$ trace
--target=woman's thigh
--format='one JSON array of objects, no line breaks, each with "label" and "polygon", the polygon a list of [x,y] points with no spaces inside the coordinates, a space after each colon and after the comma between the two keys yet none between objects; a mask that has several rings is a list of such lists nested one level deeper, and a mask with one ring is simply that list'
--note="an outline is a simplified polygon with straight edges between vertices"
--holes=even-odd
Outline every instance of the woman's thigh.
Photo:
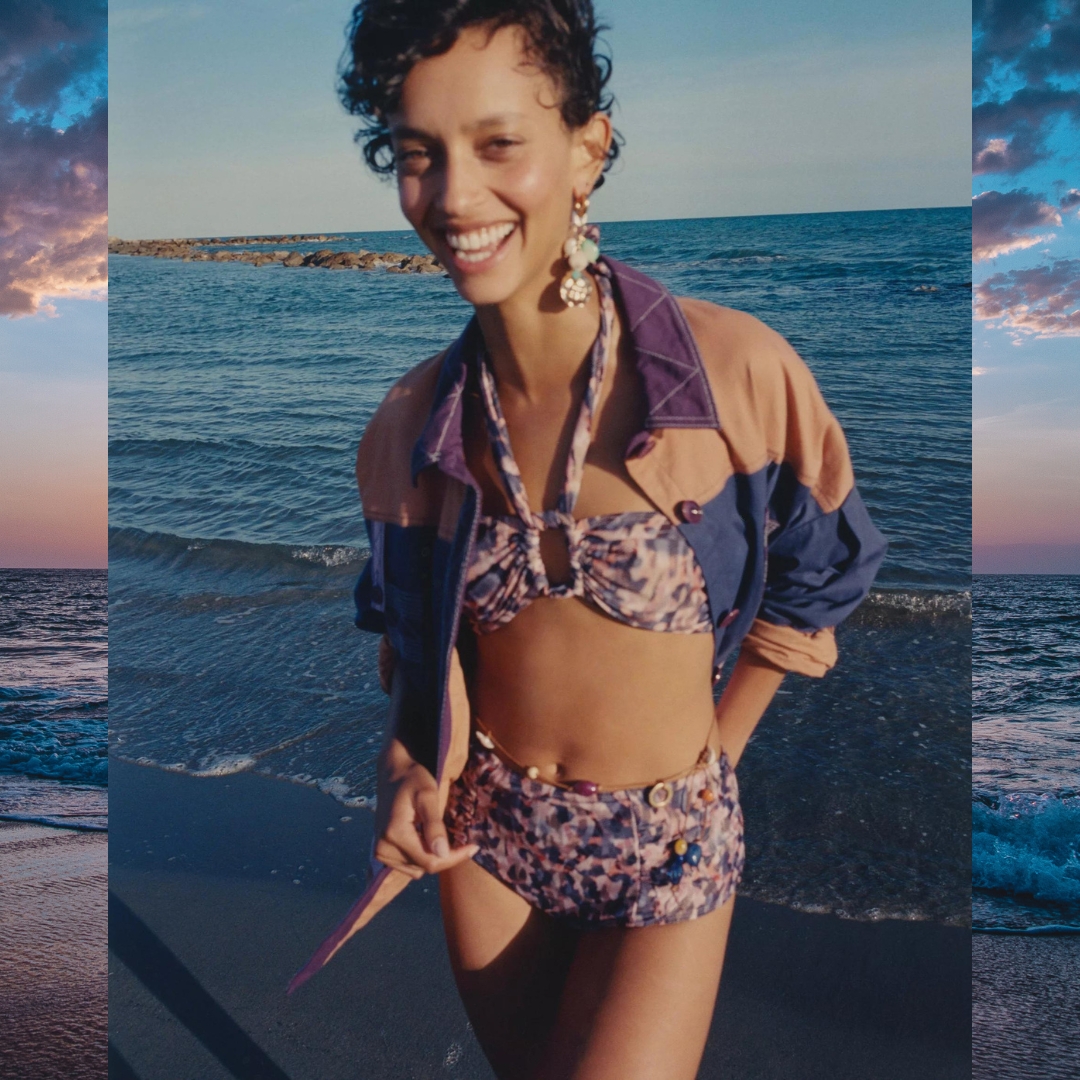
[{"label": "woman's thigh", "polygon": [[534,1080],[536,1066],[549,1042],[578,936],[531,906],[476,863],[468,861],[440,874],[440,897],[450,959],[458,989],[476,1036],[500,1080]]},{"label": "woman's thigh", "polygon": [[618,928],[590,931],[580,935],[572,964],[568,972],[552,1034],[536,1080],[692,1080],[696,1076],[713,1013],[735,897],[707,916],[684,922],[644,928]]}]

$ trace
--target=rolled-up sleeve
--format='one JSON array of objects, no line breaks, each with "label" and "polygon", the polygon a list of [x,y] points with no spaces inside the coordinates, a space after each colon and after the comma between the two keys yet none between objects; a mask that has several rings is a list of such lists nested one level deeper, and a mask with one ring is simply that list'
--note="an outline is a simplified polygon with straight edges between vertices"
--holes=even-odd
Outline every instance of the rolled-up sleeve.
[{"label": "rolled-up sleeve", "polygon": [[847,446],[840,426],[825,405],[808,370],[800,366],[791,373],[801,381],[800,392],[789,394],[788,437],[784,460],[778,464],[770,496],[766,526],[766,574],[763,599],[743,646],[777,667],[815,677],[823,676],[837,661],[834,628],[854,610],[868,593],[887,549],[886,541],[875,527],[855,485]]}]

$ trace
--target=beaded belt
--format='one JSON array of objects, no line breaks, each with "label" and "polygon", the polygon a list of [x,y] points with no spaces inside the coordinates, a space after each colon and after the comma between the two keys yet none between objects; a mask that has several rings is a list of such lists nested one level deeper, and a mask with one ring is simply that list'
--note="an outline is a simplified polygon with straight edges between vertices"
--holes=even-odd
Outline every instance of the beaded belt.
[{"label": "beaded belt", "polygon": [[[591,780],[564,781],[541,779],[539,766],[533,765],[525,766],[515,760],[495,737],[480,725],[478,719],[474,716],[475,737],[480,746],[495,753],[509,768],[531,780],[538,781],[584,796],[591,796],[604,792],[624,791],[630,789],[647,789],[646,799],[653,808],[660,809],[669,803],[673,794],[671,784],[688,776],[701,767],[712,765],[717,759],[717,752],[706,743],[694,764],[676,774],[642,783],[623,784],[618,786],[603,786]],[[715,794],[707,787],[702,793],[702,799],[707,803],[713,802]],[[710,732],[714,722],[710,721]]]}]

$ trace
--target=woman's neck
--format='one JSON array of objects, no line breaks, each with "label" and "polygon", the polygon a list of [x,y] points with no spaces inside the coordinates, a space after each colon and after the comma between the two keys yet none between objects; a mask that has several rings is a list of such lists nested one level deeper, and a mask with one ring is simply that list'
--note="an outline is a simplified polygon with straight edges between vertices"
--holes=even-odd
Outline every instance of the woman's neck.
[{"label": "woman's neck", "polygon": [[514,389],[530,402],[540,401],[554,393],[564,392],[578,373],[598,333],[600,318],[598,291],[595,285],[586,304],[577,308],[567,308],[558,297],[558,281],[535,296],[514,295],[502,304],[476,308],[477,316],[499,386]]}]

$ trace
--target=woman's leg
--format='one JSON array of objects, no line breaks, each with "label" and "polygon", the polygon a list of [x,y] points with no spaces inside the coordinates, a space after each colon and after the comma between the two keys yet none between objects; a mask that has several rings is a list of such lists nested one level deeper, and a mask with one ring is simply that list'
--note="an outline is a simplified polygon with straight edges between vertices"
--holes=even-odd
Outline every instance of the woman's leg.
[{"label": "woman's leg", "polygon": [[646,928],[613,928],[574,933],[536,910],[476,864],[469,861],[440,875],[440,893],[450,958],[458,988],[479,1041],[499,1080],[694,1080],[711,1022],[735,898],[709,915],[690,921]]},{"label": "woman's leg", "polygon": [[536,1080],[692,1080],[696,1076],[713,1013],[735,897],[707,916],[685,922],[642,928],[612,928],[581,933],[561,999],[552,1036]]},{"label": "woman's leg", "polygon": [[458,989],[478,1040],[500,1080],[532,1080],[549,1041],[578,936],[535,909],[476,863],[468,861],[440,874],[440,897],[450,959]]}]

